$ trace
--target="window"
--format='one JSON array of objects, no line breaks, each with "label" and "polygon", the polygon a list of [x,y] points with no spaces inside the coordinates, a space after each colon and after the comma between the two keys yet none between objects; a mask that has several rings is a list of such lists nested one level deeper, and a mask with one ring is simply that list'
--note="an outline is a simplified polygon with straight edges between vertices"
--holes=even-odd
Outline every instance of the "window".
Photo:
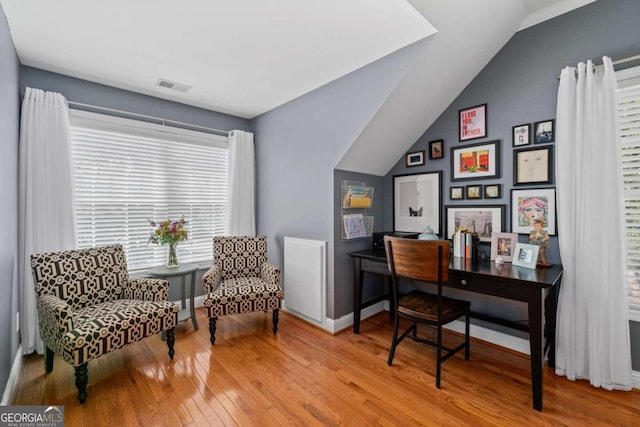
[{"label": "window", "polygon": [[166,262],[168,247],[147,243],[152,229],[148,220],[180,219],[183,214],[187,222],[188,240],[178,245],[179,262],[196,262],[212,260],[212,236],[226,234],[227,220],[228,159],[227,138],[209,134],[96,114],[71,110],[71,133],[74,174],[77,239],[78,249],[120,242],[125,247],[130,272],[141,271]]},{"label": "window", "polygon": [[626,248],[627,252],[626,267],[627,284],[630,312],[630,319],[640,322],[640,66],[630,69],[621,71],[616,73],[618,81],[618,96],[621,157],[624,188],[626,236]]}]

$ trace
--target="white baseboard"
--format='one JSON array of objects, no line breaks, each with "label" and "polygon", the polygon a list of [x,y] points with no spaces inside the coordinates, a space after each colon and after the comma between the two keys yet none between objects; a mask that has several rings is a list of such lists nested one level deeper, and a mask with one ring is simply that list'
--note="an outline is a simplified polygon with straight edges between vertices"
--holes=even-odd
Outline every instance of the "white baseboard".
[{"label": "white baseboard", "polygon": [[20,344],[15,356],[10,373],[10,375],[7,381],[0,406],[6,406],[10,405],[13,400],[15,396],[16,386],[18,382],[23,359],[22,348]]}]

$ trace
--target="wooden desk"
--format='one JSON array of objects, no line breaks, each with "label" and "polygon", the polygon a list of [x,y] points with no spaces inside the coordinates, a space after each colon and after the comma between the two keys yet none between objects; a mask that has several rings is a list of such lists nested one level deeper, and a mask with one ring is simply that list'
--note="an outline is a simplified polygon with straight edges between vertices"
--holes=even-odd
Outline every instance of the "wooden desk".
[{"label": "wooden desk", "polygon": [[[454,257],[450,264],[448,287],[524,302],[528,304],[528,327],[519,326],[518,329],[529,331],[533,407],[542,412],[542,385],[545,349],[548,349],[548,365],[555,367],[555,319],[557,299],[557,291],[562,275],[562,266],[556,265],[547,269],[527,269],[506,263],[502,266],[486,261],[474,265]],[[361,302],[363,287],[363,273],[367,272],[390,277],[385,254],[374,253],[371,249],[349,253],[353,260],[354,266],[353,289],[354,333],[359,333],[361,309],[370,304]],[[473,313],[472,316],[509,326],[517,326],[510,322]],[[548,341],[545,346],[545,336]],[[390,297],[391,306],[394,305]]]}]

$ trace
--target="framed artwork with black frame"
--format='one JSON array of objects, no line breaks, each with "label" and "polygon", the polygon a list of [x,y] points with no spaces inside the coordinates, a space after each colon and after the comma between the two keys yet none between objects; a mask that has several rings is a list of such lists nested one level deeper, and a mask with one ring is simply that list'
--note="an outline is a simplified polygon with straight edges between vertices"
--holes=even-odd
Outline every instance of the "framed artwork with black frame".
[{"label": "framed artwork with black frame", "polygon": [[534,123],[534,143],[539,144],[546,143],[550,143],[555,141],[555,119],[550,119],[548,120],[540,121]]},{"label": "framed artwork with black frame", "polygon": [[520,185],[541,184],[548,184],[552,183],[553,164],[553,146],[541,146],[522,149],[513,151],[513,172],[514,186]]},{"label": "framed artwork with black frame", "polygon": [[467,179],[496,178],[500,177],[500,140],[485,142],[464,146],[451,148],[451,168],[452,174],[451,181],[457,181]]},{"label": "framed artwork with black frame", "polygon": [[459,186],[454,187],[450,187],[450,199],[453,200],[463,200],[464,198],[465,187],[461,186]]},{"label": "framed artwork with black frame", "polygon": [[533,228],[535,219],[543,219],[545,227],[549,235],[556,235],[556,205],[555,188],[534,188],[530,189],[511,189],[511,224],[512,232],[522,234],[529,234]]},{"label": "framed artwork with black frame", "polygon": [[487,103],[468,108],[459,110],[459,141],[464,141],[487,137]]},{"label": "framed artwork with black frame", "polygon": [[484,198],[487,199],[497,199],[501,198],[501,189],[502,185],[500,184],[485,184],[484,187]]},{"label": "framed artwork with black frame", "polygon": [[486,242],[490,242],[492,233],[497,232],[502,232],[504,225],[504,213],[505,205],[450,205],[445,206],[446,230],[445,238],[450,239],[460,227],[477,233],[480,241]]},{"label": "framed artwork with black frame", "polygon": [[512,141],[513,147],[521,146],[530,144],[531,140],[531,124],[521,124],[523,125],[512,126]]},{"label": "framed artwork with black frame", "polygon": [[427,225],[440,235],[441,227],[440,217],[441,207],[441,171],[433,172],[393,176],[393,215],[394,231],[411,232],[423,232]]},{"label": "framed artwork with black frame", "polygon": [[411,152],[406,154],[406,167],[411,167],[424,165],[425,163],[425,150],[421,150],[419,151]]},{"label": "framed artwork with black frame", "polygon": [[483,186],[480,184],[475,184],[473,185],[469,185],[465,186],[465,191],[466,199],[470,200],[475,199],[482,199],[482,194],[483,196],[482,190]]},{"label": "framed artwork with black frame", "polygon": [[443,141],[441,138],[440,140],[436,140],[432,141],[429,142],[429,159],[432,160],[444,158],[444,146]]}]

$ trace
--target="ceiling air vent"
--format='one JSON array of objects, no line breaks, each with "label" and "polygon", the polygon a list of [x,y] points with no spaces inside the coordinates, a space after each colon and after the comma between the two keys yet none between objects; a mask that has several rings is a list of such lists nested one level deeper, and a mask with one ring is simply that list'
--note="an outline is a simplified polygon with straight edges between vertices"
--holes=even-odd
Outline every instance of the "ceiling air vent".
[{"label": "ceiling air vent", "polygon": [[189,92],[192,88],[193,87],[182,84],[170,81],[163,78],[159,78],[155,85],[165,88],[183,93],[185,93]]}]

